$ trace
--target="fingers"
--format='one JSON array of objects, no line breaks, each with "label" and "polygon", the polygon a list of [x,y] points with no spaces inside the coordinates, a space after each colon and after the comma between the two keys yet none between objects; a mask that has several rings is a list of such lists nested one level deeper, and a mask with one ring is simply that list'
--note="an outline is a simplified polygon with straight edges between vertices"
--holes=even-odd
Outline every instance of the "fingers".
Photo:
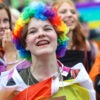
[{"label": "fingers", "polygon": [[13,100],[14,96],[18,94],[20,92],[15,90],[17,89],[15,88],[2,88],[0,91],[0,100]]},{"label": "fingers", "polygon": [[12,44],[12,34],[10,30],[6,30],[3,37],[2,41],[2,45],[4,49],[6,49],[10,47],[8,46],[12,46],[13,42]]},{"label": "fingers", "polygon": [[12,41],[12,35],[10,30],[9,29],[5,31],[5,35],[4,33],[3,39],[5,42]]}]

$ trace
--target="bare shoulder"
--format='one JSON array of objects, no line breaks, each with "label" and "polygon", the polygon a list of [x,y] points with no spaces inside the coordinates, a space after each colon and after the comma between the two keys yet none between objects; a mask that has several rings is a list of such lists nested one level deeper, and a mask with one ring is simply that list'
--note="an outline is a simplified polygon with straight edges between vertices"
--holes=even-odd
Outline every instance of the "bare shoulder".
[{"label": "bare shoulder", "polygon": [[[97,55],[99,51],[99,49],[98,45],[95,41],[91,41],[92,45],[94,49],[95,55]],[[87,39],[86,42],[86,46],[88,51],[90,51],[92,49],[89,41]]]},{"label": "bare shoulder", "polygon": [[89,52],[91,49],[91,48],[90,44],[88,40],[86,40],[86,47]]},{"label": "bare shoulder", "polygon": [[95,50],[95,54],[97,55],[99,51],[99,47],[97,43],[94,41],[92,41],[92,44]]}]

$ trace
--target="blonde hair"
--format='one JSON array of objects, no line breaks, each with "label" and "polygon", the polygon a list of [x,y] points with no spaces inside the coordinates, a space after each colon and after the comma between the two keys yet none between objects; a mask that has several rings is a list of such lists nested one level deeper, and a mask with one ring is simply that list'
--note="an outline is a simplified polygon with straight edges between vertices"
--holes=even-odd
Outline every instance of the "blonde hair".
[{"label": "blonde hair", "polygon": [[[77,25],[75,29],[73,30],[73,34],[72,38],[73,42],[72,48],[75,47],[79,50],[85,47],[86,46],[85,37],[83,32],[81,28],[80,22],[78,21],[77,20]],[[56,8],[57,9],[58,9],[63,5],[61,4],[66,3],[70,5],[75,9],[75,10],[78,18],[79,16],[77,15],[79,15],[76,8],[74,3],[70,0],[58,0],[60,1],[56,0],[53,4],[52,6]]]}]

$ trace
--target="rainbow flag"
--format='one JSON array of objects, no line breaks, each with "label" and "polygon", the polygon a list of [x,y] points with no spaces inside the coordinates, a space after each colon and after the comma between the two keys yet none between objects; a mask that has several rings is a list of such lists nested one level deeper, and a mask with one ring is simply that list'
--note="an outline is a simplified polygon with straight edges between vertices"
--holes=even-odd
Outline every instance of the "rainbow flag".
[{"label": "rainbow flag", "polygon": [[86,3],[80,3],[76,4],[76,7],[80,15],[83,16],[84,19],[88,22],[90,29],[94,29],[98,27],[100,27],[100,2],[90,2],[92,3],[88,2]]},{"label": "rainbow flag", "polygon": [[59,66],[61,67],[60,71],[62,76],[66,77],[69,73],[71,77],[68,78],[70,79],[60,80],[59,81],[59,77],[55,76],[49,78],[36,84],[30,86],[25,84],[19,74],[17,70],[15,68],[12,76],[12,77],[16,85],[8,86],[6,85],[7,81],[6,81],[9,74],[8,72],[5,74],[8,74],[4,77],[2,74],[4,74],[4,72],[2,72],[1,76],[0,89],[0,100],[33,100],[96,100],[95,95],[95,93],[92,82],[89,77],[84,67],[80,62],[71,68],[67,67],[62,66],[64,65]]}]

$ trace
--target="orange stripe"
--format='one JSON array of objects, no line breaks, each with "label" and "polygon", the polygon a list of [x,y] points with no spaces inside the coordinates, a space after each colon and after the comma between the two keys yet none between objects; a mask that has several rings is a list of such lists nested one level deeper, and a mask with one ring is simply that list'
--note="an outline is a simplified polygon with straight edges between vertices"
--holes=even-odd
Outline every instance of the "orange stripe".
[{"label": "orange stripe", "polygon": [[95,81],[96,76],[100,74],[100,52],[99,52],[98,56],[97,56],[94,64],[89,74],[93,82]]},{"label": "orange stripe", "polygon": [[[48,79],[43,81],[29,87],[28,90],[28,95],[27,93],[28,97],[27,95],[28,99],[29,100],[44,100],[44,98],[47,98],[51,96],[51,87],[52,79],[50,78]],[[27,89],[24,90],[17,95],[16,96],[13,100],[22,100],[26,99],[26,97]]]}]

